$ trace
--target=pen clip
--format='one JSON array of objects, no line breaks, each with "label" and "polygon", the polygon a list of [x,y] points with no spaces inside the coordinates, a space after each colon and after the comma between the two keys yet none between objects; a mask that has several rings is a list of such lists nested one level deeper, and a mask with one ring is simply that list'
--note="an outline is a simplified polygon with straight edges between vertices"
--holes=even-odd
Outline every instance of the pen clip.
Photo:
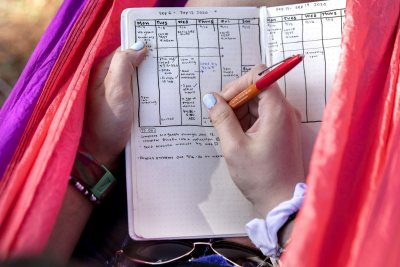
[{"label": "pen clip", "polygon": [[260,76],[266,72],[267,71],[279,65],[292,58],[298,55],[293,55],[293,56],[286,58],[270,66],[258,73],[258,76]]}]

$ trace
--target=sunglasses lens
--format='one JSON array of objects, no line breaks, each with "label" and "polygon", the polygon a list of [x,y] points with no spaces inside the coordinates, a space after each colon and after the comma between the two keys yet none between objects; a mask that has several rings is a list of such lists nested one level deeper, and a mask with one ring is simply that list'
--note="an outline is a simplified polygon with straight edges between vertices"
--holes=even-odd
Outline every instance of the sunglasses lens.
[{"label": "sunglasses lens", "polygon": [[131,257],[144,261],[155,263],[156,262],[163,262],[175,259],[180,257],[186,254],[192,250],[192,245],[182,242],[161,242],[155,243],[144,244],[130,248],[124,252]]}]

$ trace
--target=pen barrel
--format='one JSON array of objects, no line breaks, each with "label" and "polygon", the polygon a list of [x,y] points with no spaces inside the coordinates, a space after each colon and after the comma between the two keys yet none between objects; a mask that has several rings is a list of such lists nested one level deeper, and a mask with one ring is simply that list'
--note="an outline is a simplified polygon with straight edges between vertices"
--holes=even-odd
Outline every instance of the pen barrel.
[{"label": "pen barrel", "polygon": [[296,55],[292,57],[284,61],[284,62],[273,69],[258,80],[252,85],[240,93],[227,103],[234,109],[238,108],[260,93],[262,91],[268,88],[269,86],[282,77],[288,72],[295,67],[298,63],[302,61],[303,57],[302,55]]},{"label": "pen barrel", "polygon": [[296,55],[286,60],[281,64],[276,67],[262,77],[255,83],[257,87],[259,90],[263,90],[267,88],[276,81],[280,79],[282,77],[299,63],[302,61],[303,57],[302,55]]},{"label": "pen barrel", "polygon": [[252,85],[237,95],[232,99],[230,100],[228,104],[230,105],[232,109],[234,109],[238,108],[247,102],[251,99],[256,96],[261,92],[254,83],[253,85]]}]

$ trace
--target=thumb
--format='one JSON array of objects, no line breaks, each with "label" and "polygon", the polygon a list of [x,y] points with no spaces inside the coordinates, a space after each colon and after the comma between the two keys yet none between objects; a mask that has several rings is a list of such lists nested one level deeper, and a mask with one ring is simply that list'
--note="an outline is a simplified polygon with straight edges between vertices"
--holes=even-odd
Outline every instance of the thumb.
[{"label": "thumb", "polygon": [[126,75],[132,75],[136,67],[142,62],[145,57],[147,52],[147,48],[145,46],[143,42],[139,41],[133,45],[131,49],[121,51],[121,50],[116,51],[115,56],[111,59],[110,69],[117,72],[117,77],[124,79]]},{"label": "thumb", "polygon": [[245,134],[242,129],[239,121],[235,114],[231,108],[223,98],[219,94],[213,93],[215,94],[208,94],[204,95],[203,100],[203,104],[207,107],[210,117],[220,139],[223,151],[231,145],[236,146],[237,143],[242,141],[245,137]]}]

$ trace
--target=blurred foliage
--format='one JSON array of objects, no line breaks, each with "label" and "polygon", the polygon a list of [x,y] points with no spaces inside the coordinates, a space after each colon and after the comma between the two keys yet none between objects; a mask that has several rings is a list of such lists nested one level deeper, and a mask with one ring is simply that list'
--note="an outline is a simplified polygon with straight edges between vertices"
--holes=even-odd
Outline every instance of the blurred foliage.
[{"label": "blurred foliage", "polygon": [[17,80],[35,47],[50,21],[54,16],[63,0],[0,0],[0,79],[11,86],[13,86]]}]

